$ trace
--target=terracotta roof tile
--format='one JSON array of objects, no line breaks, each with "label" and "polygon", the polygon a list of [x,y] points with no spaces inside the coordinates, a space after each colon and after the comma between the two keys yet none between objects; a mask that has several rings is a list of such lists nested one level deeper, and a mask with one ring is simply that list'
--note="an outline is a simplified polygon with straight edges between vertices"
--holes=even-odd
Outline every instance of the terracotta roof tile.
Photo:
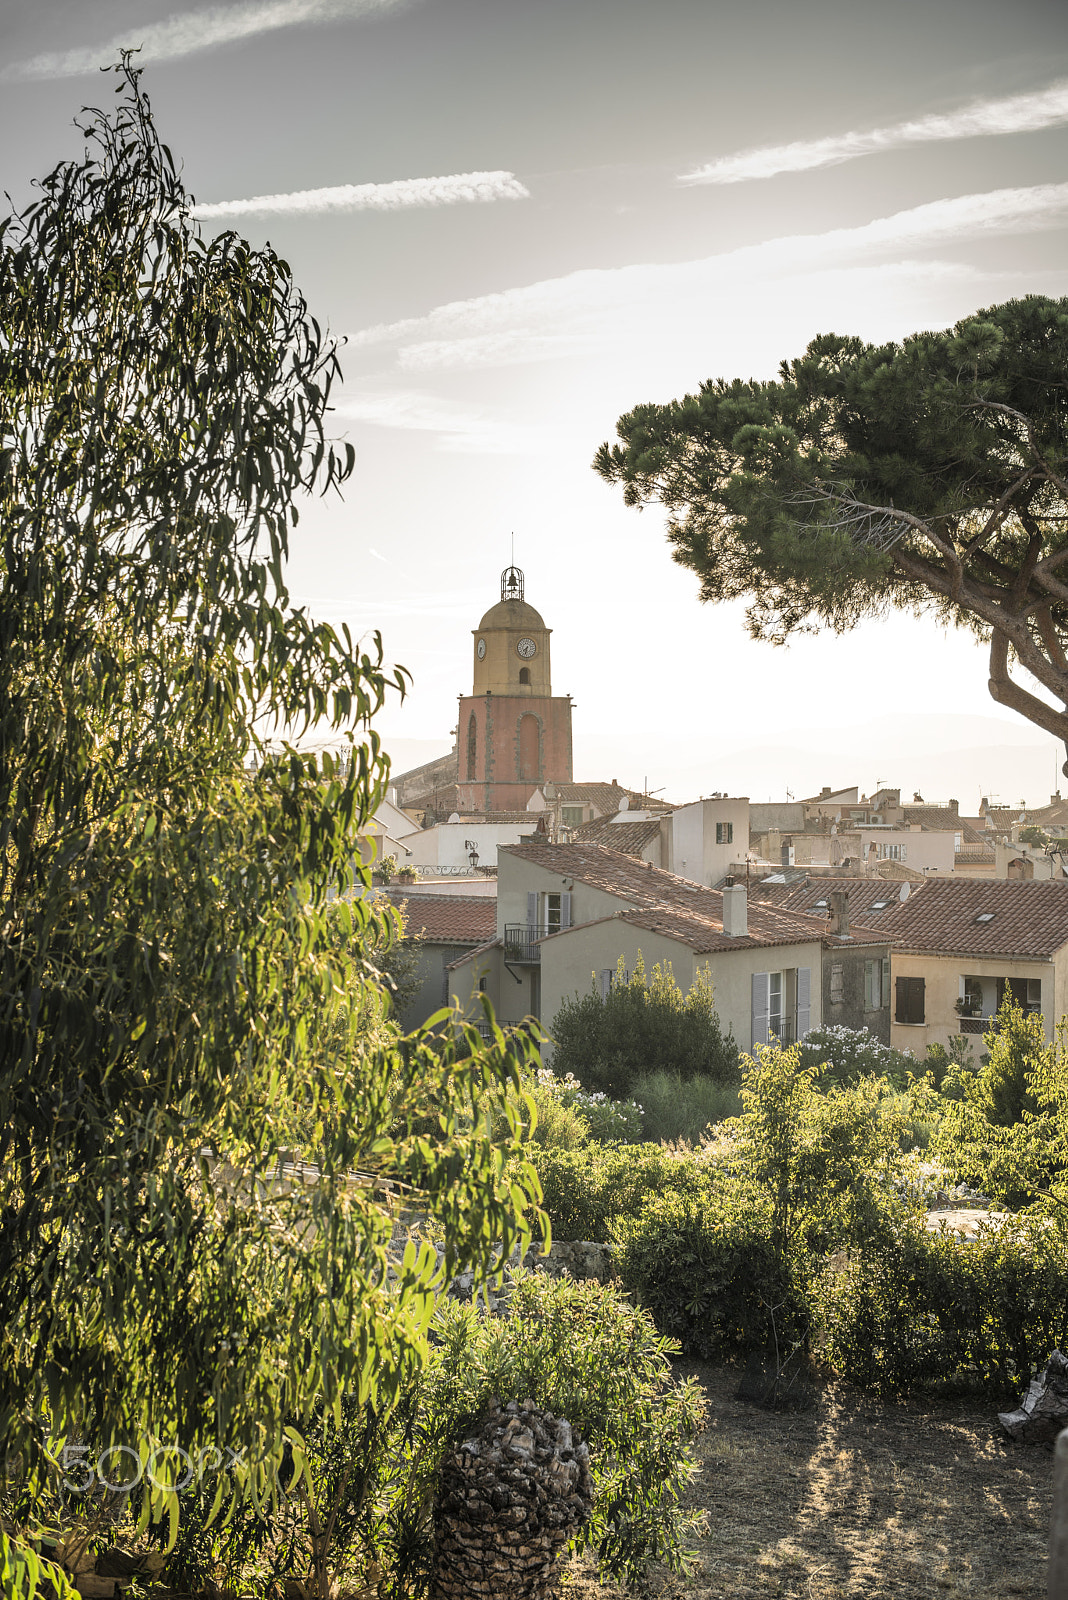
[{"label": "terracotta roof tile", "polygon": [[583,844],[600,844],[633,856],[639,856],[651,841],[659,836],[660,823],[658,818],[626,821],[628,813],[624,812],[612,816],[595,819],[574,830],[573,842]]},{"label": "terracotta roof tile", "polygon": [[[843,890],[849,895],[849,918],[873,927],[881,927],[887,913],[899,904],[900,885],[880,879],[807,876],[801,880],[782,884],[763,881],[754,885],[750,903],[756,898],[786,910],[800,911],[825,917],[829,915],[829,895],[836,890]],[[924,884],[910,887],[910,894],[919,893]]]},{"label": "terracotta roof tile", "polygon": [[1068,880],[996,881],[977,879],[929,879],[920,891],[882,917],[880,927],[901,950],[1047,958],[1068,941]]},{"label": "terracotta roof tile", "polygon": [[478,945],[494,938],[496,929],[496,896],[420,895],[401,889],[390,889],[386,896],[392,904],[402,910],[408,933],[421,935],[429,943]]},{"label": "terracotta roof tile", "polygon": [[837,945],[843,942],[886,942],[880,932],[850,925],[850,940],[841,941],[829,934],[825,918],[769,906],[750,897],[748,905],[748,936],[736,937],[723,934],[723,892],[705,887],[606,847],[588,844],[555,844],[502,846],[498,855],[509,855],[616,896],[631,906],[621,917],[632,924],[684,940],[697,951],[801,942],[819,938]]}]

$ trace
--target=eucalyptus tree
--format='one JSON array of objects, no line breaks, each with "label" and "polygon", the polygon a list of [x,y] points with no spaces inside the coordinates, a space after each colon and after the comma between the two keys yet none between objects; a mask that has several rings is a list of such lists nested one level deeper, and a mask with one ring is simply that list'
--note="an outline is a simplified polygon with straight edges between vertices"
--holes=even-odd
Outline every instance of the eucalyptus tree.
[{"label": "eucalyptus tree", "polygon": [[[779,643],[798,629],[844,629],[892,607],[931,612],[990,641],[990,695],[1063,741],[1068,740],[1068,301],[1032,296],[977,312],[949,330],[876,346],[838,334],[817,337],[800,358],[782,363],[777,381],[712,380],[678,402],[639,405],[618,421],[619,443],[601,445],[593,466],[607,481],[622,484],[628,505],[657,501],[666,507],[673,558],[699,575],[703,601],[747,597],[750,633]],[[1011,677],[1015,661],[1049,693],[1049,701]]]},{"label": "eucalyptus tree", "polygon": [[[302,495],[339,490],[354,461],[324,433],[337,357],[278,256],[228,233],[206,240],[128,57],[121,62],[114,108],[83,114],[84,153],[48,174],[29,207],[0,224],[0,1440],[7,1462],[21,1462],[23,1506],[60,1471],[63,1442],[96,1452],[122,1447],[109,1476],[147,1477],[156,1513],[178,1514],[176,1450],[231,1462],[245,1493],[267,1494],[288,1419],[349,1396],[387,1400],[400,1370],[421,1351],[436,1270],[432,1252],[410,1249],[394,1275],[386,1260],[396,1197],[414,1192],[446,1250],[490,1271],[495,1252],[529,1231],[537,1179],[505,1177],[508,1149],[518,1150],[520,1046],[470,1033],[455,1052],[425,1035],[400,1043],[363,950],[382,935],[362,901],[336,911],[354,937],[339,939],[326,902],[350,878],[356,832],[383,792],[388,766],[370,721],[403,673],[384,669],[380,639],[363,649],[290,602],[283,570]],[[286,1185],[268,1177],[295,1126],[311,1128],[318,1182]],[[350,744],[347,760],[301,753],[299,731],[324,722]],[[4,1588],[32,1574],[32,1544],[3,1535]],[[513,1140],[492,1142],[502,1111]]]}]

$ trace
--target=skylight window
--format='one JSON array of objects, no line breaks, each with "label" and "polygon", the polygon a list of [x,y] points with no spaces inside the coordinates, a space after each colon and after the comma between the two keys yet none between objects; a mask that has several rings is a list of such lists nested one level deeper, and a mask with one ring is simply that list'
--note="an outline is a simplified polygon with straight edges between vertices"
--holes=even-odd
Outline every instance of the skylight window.
[{"label": "skylight window", "polygon": [[887,900],[880,900],[873,903],[872,904],[869,909],[875,911],[886,909],[889,903]]},{"label": "skylight window", "polygon": [[826,908],[829,902],[825,899],[820,899],[814,903],[814,908]]},{"label": "skylight window", "polygon": [[994,920],[995,913],[991,912],[982,912],[976,916],[975,921],[977,923],[988,923]]}]

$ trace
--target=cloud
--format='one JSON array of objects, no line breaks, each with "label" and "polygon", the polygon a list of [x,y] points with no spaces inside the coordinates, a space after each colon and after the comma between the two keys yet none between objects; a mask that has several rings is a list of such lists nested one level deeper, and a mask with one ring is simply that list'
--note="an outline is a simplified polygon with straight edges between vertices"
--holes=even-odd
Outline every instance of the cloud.
[{"label": "cloud", "polygon": [[503,171],[488,171],[376,183],[338,186],[195,205],[193,214],[202,219],[223,218],[251,214],[322,214],[335,211],[392,210],[531,198],[529,192],[513,173]]},{"label": "cloud", "polygon": [[469,454],[535,454],[543,448],[543,430],[516,425],[476,407],[470,407],[423,391],[405,390],[367,389],[359,392],[347,392],[334,409],[334,415],[354,422],[408,431],[438,433],[440,447],[446,451]]},{"label": "cloud", "polygon": [[927,142],[1000,135],[1039,130],[1068,123],[1068,80],[1061,80],[1044,89],[1004,98],[974,102],[954,112],[938,113],[866,131],[853,131],[820,139],[752,149],[717,159],[679,178],[683,184],[732,184],[842,163],[867,154]]},{"label": "cloud", "polygon": [[590,269],[469,300],[446,303],[424,316],[366,328],[349,337],[350,349],[398,346],[398,365],[407,370],[500,366],[588,352],[594,344],[652,338],[659,327],[705,329],[719,307],[738,314],[752,306],[759,286],[769,300],[764,319],[784,300],[803,304],[802,276],[818,274],[825,283],[828,275],[869,258],[897,252],[899,259],[877,269],[882,273],[929,280],[971,272],[960,264],[910,259],[910,252],[989,235],[1038,230],[1062,225],[1068,215],[1068,183],[993,191],[939,200],[850,228],[839,228],[818,234],[784,236],[691,262]]},{"label": "cloud", "polygon": [[408,0],[248,0],[242,4],[212,7],[177,13],[163,21],[141,27],[131,26],[97,46],[43,53],[27,60],[8,64],[0,72],[0,81],[55,79],[81,75],[113,64],[122,49],[139,47],[138,64],[176,59],[265,33],[304,24],[315,24],[379,14],[405,4]]}]

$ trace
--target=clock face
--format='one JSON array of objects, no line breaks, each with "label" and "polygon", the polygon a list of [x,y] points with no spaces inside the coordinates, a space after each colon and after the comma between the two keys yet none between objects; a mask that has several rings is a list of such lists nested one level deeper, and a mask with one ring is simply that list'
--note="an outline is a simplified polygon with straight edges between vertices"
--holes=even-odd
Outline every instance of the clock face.
[{"label": "clock face", "polygon": [[535,655],[537,647],[535,642],[529,638],[521,638],[516,645],[517,653],[524,659],[530,659]]},{"label": "clock face", "polygon": [[484,638],[479,638],[477,645],[477,655],[480,660],[484,659],[486,652],[486,642]]}]

